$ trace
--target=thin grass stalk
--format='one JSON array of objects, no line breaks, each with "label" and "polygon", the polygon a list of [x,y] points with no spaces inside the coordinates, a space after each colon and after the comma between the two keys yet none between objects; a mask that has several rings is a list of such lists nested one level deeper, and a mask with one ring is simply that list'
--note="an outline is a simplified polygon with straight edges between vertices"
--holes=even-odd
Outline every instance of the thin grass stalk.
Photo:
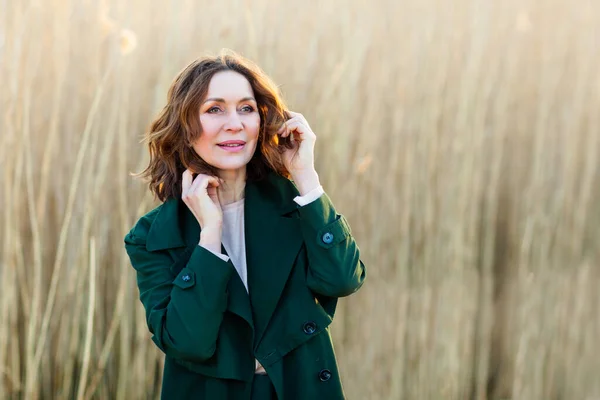
[{"label": "thin grass stalk", "polygon": [[77,394],[77,399],[79,400],[83,399],[86,387],[91,357],[91,346],[93,335],[93,328],[96,290],[96,251],[95,238],[92,236],[90,240],[89,280],[88,306],[87,313],[86,330],[84,343],[83,356],[83,362]]},{"label": "thin grass stalk", "polygon": [[[25,313],[26,302],[22,302],[19,308],[19,298],[18,293],[14,296],[9,310],[8,325],[10,332],[8,336],[9,342],[8,368],[14,377],[13,382],[19,382],[15,389],[17,393],[23,389],[23,383],[21,379],[20,372],[22,365],[22,348],[21,337],[19,329],[19,312]],[[22,249],[20,235],[15,235],[14,232],[18,232],[18,227],[21,223],[20,215],[14,212],[9,220],[14,222],[9,225],[12,229],[9,235],[14,238],[13,245],[13,251],[6,253],[14,256],[14,263],[9,260],[10,264],[14,265],[15,277],[16,278],[13,282],[15,290],[22,294],[27,292],[23,277],[23,272],[25,265],[22,254],[18,249]],[[10,187],[9,193],[13,194],[11,202],[14,207],[13,211],[18,209],[18,204],[23,204],[21,198],[23,193],[19,190],[22,183],[25,157],[18,157],[14,171],[14,178]],[[20,140],[18,150],[23,151],[23,146]]]},{"label": "thin grass stalk", "polygon": [[[41,249],[42,247],[40,229],[35,208],[35,200],[32,151],[32,140],[30,131],[31,109],[31,86],[27,85],[24,90],[23,115],[23,127],[25,166],[25,176],[27,203],[31,233],[32,237],[30,248],[32,249],[33,257],[33,268],[32,272],[33,280],[29,318],[28,319],[26,346],[27,353],[26,357],[27,369],[33,361],[36,337],[38,330],[38,315],[41,306],[42,290],[42,262]],[[25,81],[29,82],[33,81],[34,76],[30,75]],[[30,60],[32,64],[37,64],[37,60]],[[37,58],[39,61],[39,52],[37,52]]]},{"label": "thin grass stalk", "polygon": [[80,294],[84,293],[86,276],[82,268],[76,268],[70,273],[70,277],[73,281],[73,288],[70,292],[69,296],[72,300],[66,312],[60,313],[61,326],[68,328],[62,339],[63,343],[57,347],[62,353],[60,356],[55,358],[53,362],[62,364],[62,398],[67,399],[72,398],[73,394],[71,390],[78,378],[75,367],[81,360],[80,354],[80,344],[82,339],[81,328],[81,318],[83,317],[84,297]]}]

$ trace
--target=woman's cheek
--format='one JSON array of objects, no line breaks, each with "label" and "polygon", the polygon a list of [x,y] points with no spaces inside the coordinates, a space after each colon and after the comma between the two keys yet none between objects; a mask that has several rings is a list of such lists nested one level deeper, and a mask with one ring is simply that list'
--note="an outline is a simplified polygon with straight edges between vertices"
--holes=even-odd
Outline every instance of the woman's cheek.
[{"label": "woman's cheek", "polygon": [[207,117],[205,118],[201,118],[201,124],[203,132],[207,133],[209,135],[213,134],[214,132],[218,132],[219,122],[213,118]]},{"label": "woman's cheek", "polygon": [[252,128],[252,132],[255,137],[258,137],[258,134],[260,129],[260,125],[261,119],[260,121],[260,117],[258,114],[253,117],[251,122],[249,124]]}]

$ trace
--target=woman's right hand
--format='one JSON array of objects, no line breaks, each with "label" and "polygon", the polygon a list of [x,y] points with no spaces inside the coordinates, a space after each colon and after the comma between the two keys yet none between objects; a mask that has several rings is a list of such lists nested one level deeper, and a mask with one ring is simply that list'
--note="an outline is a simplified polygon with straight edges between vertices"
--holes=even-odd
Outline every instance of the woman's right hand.
[{"label": "woman's right hand", "polygon": [[221,207],[217,191],[220,184],[219,178],[203,174],[199,174],[196,178],[193,178],[192,172],[187,168],[182,175],[182,199],[193,214],[197,220],[202,230],[209,230],[220,231],[222,226],[223,216]]}]

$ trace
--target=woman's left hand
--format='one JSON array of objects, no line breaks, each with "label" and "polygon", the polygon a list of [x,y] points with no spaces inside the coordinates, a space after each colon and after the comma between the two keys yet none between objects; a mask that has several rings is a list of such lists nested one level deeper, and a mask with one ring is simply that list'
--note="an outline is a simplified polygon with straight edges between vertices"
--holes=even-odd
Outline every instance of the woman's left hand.
[{"label": "woman's left hand", "polygon": [[282,138],[290,136],[291,141],[293,148],[286,148],[283,154],[283,160],[286,167],[292,176],[301,176],[308,175],[314,171],[314,148],[316,140],[316,136],[310,127],[307,121],[302,114],[290,111],[286,111],[290,119],[285,122],[277,132]]},{"label": "woman's left hand", "polygon": [[298,188],[301,196],[320,186],[319,178],[314,166],[314,148],[316,140],[316,136],[310,127],[307,121],[302,114],[289,111],[285,113],[290,117],[276,133],[282,137],[286,137],[290,136],[291,148],[286,147],[282,155],[284,164],[287,169],[290,173],[292,179]]}]

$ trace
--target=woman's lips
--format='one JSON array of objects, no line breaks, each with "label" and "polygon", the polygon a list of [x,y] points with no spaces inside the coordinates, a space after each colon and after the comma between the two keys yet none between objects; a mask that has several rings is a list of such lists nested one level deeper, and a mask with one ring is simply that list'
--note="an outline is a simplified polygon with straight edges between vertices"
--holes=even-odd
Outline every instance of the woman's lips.
[{"label": "woman's lips", "polygon": [[239,145],[228,145],[230,146],[224,145],[216,145],[225,151],[230,152],[240,152],[245,146],[245,144],[241,145],[237,144]]}]

